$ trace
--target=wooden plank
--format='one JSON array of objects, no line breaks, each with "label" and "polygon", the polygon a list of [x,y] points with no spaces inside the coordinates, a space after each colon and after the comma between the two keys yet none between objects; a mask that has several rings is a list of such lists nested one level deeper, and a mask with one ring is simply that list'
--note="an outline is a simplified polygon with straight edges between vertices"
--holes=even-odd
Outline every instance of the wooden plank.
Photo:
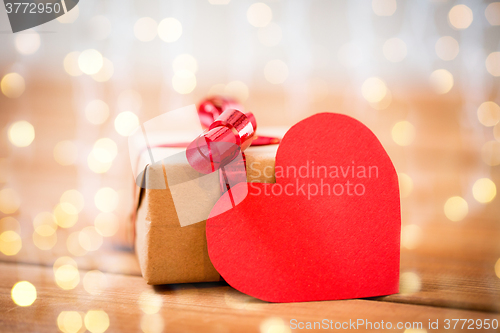
[{"label": "wooden plank", "polygon": [[[324,319],[342,323],[361,319],[373,323],[383,321],[396,325],[400,322],[422,322],[423,328],[428,329],[429,318],[434,323],[437,319],[442,330],[445,319],[500,319],[500,315],[470,311],[365,300],[355,300],[277,304],[260,301],[240,293],[222,283],[190,284],[153,287],[146,285],[140,277],[107,274],[108,288],[96,295],[91,295],[85,291],[81,283],[73,290],[62,290],[55,284],[53,269],[30,265],[0,263],[0,331],[5,332],[34,331],[41,332],[57,332],[57,318],[61,311],[79,311],[83,314],[90,310],[104,310],[109,317],[110,324],[107,332],[140,332],[141,319],[145,316],[138,303],[143,292],[150,292],[159,297],[161,305],[158,313],[163,323],[161,327],[167,332],[258,332],[260,327],[270,322],[270,318],[281,318],[287,328],[293,318],[300,322],[320,322]],[[20,307],[14,304],[10,295],[12,286],[20,280],[28,280],[36,287],[38,296],[35,302],[29,307]],[[151,323],[156,317],[149,315],[142,319]],[[394,332],[403,332],[405,329],[394,329]],[[281,332],[290,332],[286,328]]]},{"label": "wooden plank", "polygon": [[[432,256],[424,252],[403,250],[401,260],[401,271],[403,279],[400,294],[383,297],[378,299],[382,301],[397,302],[483,311],[494,312],[500,312],[500,279],[495,275],[494,268],[495,261],[489,260],[460,260],[446,256]],[[104,272],[140,276],[135,255],[129,252],[104,251],[98,254],[88,255],[82,258],[75,258],[80,269],[87,270],[99,270]],[[420,287],[406,285],[413,282],[404,280],[406,273],[412,273],[416,275]],[[46,257],[38,264],[50,267],[57,258],[53,257]],[[28,263],[37,265],[36,261],[40,259],[32,260],[17,257],[19,263]],[[145,283],[142,279],[141,283]]]},{"label": "wooden plank", "polygon": [[[473,220],[465,223],[437,220],[422,226],[422,237],[416,248],[411,250],[403,248],[401,255],[401,271],[403,278],[409,273],[414,273],[420,286],[408,289],[404,284],[410,283],[403,279],[402,293],[378,299],[384,301],[426,305],[493,312],[500,312],[500,280],[495,274],[494,266],[500,256],[499,227],[489,220]],[[83,257],[75,257],[79,268],[86,270],[96,269],[106,272],[141,276],[134,253],[107,249],[92,252]],[[60,251],[39,251],[29,241],[23,242],[23,249],[18,255],[11,257],[0,255],[0,261],[13,261],[51,266],[58,257],[70,255],[64,248]]]},{"label": "wooden plank", "polygon": [[[402,275],[400,286],[402,292],[398,294],[377,298],[378,300],[453,308],[455,308],[494,312],[500,312],[500,279],[495,275],[494,262],[480,261],[453,260],[447,257],[436,257],[403,251],[401,269]],[[418,280],[414,281],[416,276]]]},{"label": "wooden plank", "polygon": [[[97,251],[89,252],[83,256],[74,256],[66,249],[66,239],[57,243],[53,249],[49,250],[39,250],[33,243],[30,236],[23,237],[22,248],[19,253],[13,256],[6,256],[0,252],[0,262],[6,262],[46,266],[51,267],[58,258],[63,257],[72,257],[77,263],[79,268],[86,270],[100,270],[104,272],[141,276],[139,264],[134,253],[130,251],[119,250],[115,249],[110,246],[103,246]],[[59,237],[64,237],[65,230],[60,230]]]},{"label": "wooden plank", "polygon": [[[443,309],[447,307],[495,312],[500,311],[500,279],[495,275],[494,266],[500,255],[499,198],[487,205],[477,204],[471,196],[471,181],[486,175],[499,184],[500,168],[487,168],[480,158],[480,146],[491,138],[491,132],[484,138],[476,132],[466,131],[456,121],[460,100],[428,100],[420,97],[394,101],[389,112],[378,112],[375,118],[372,110],[359,111],[354,115],[373,129],[388,151],[398,171],[407,173],[413,177],[414,189],[410,196],[402,200],[403,225],[416,224],[422,228],[421,240],[413,250],[403,249],[401,257],[401,273],[414,273],[420,284],[420,288],[370,301],[364,300],[299,304],[267,304],[245,296],[224,285],[177,285],[156,287],[164,302],[165,331],[195,331],[204,328],[203,323],[210,323],[208,331],[231,330],[244,326],[242,330],[255,331],[261,321],[268,316],[279,316],[289,319],[292,314],[312,321],[330,314],[334,318],[352,318],[357,313],[369,313],[369,318],[383,318],[386,313],[407,311],[411,314],[449,311],[453,314],[465,312]],[[53,146],[60,140],[72,139],[85,125],[72,110],[71,88],[50,86],[45,84],[29,90],[36,94],[26,108],[21,109],[15,100],[1,99],[6,112],[0,118],[5,123],[17,118],[22,111],[37,129],[37,139],[30,148],[12,150],[6,139],[0,140],[1,156],[9,158],[8,186],[17,189],[22,199],[21,209],[15,214],[22,224],[23,250],[13,258],[0,255],[0,261],[13,261],[49,266],[49,268],[24,265],[0,264],[0,308],[3,331],[33,330],[33,325],[42,325],[40,331],[54,331],[55,319],[61,310],[74,309],[86,311],[92,306],[105,308],[112,318],[111,330],[138,331],[141,313],[137,308],[137,297],[143,291],[152,289],[141,278],[134,255],[128,252],[115,251],[106,244],[98,251],[76,259],[79,267],[136,276],[107,275],[113,286],[100,296],[90,296],[80,285],[73,291],[63,291],[55,285],[50,267],[56,258],[68,254],[64,236],[91,224],[98,211],[93,204],[93,194],[100,186],[110,186],[120,191],[120,204],[117,213],[125,224],[131,203],[129,161],[125,153],[119,155],[106,175],[95,175],[89,171],[84,161],[78,166],[62,167],[51,158]],[[47,251],[36,250],[30,240],[33,231],[32,219],[40,211],[50,211],[59,200],[60,195],[67,189],[85,187],[88,182],[93,190],[86,194],[86,205],[76,226],[69,230],[58,230],[60,239],[54,249]],[[279,97],[256,93],[248,104],[259,120],[259,126],[270,124],[283,124],[285,111]],[[17,280],[34,278],[41,295],[32,307],[20,309],[9,298],[10,289]],[[407,117],[408,104],[414,109],[412,122],[417,128],[415,143],[408,147],[396,146],[391,138],[390,129],[394,123]],[[443,205],[447,198],[454,195],[465,196],[469,202],[469,215],[465,221],[449,222],[443,215]],[[79,142],[87,146],[103,135],[99,130],[86,130],[85,140],[77,135]],[[328,99],[320,106],[306,110],[332,110],[330,105],[340,105],[345,96]],[[142,121],[157,115],[157,104],[145,108]],[[158,101],[159,90],[148,94],[143,90],[144,102]],[[125,228],[121,228],[115,244],[126,244]],[[114,135],[121,152],[126,150],[127,141]],[[290,124],[313,111],[308,111],[286,119]],[[340,112],[354,114],[350,100]],[[6,326],[17,321],[27,321],[29,326]],[[53,91],[62,92],[48,104],[46,96],[54,96]],[[388,302],[420,304],[425,306],[393,305]],[[112,124],[108,122],[106,134],[112,133]],[[244,314],[245,318],[239,320],[234,317]],[[35,106],[38,112],[27,112]],[[124,326],[131,320],[132,328]],[[217,322],[227,323],[217,328]]]}]

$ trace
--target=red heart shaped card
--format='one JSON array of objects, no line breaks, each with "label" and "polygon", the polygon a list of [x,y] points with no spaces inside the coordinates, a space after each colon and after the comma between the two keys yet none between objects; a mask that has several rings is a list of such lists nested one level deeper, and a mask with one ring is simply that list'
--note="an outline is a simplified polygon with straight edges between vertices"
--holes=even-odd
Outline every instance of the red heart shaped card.
[{"label": "red heart shaped card", "polygon": [[232,189],[233,193],[247,193],[240,188],[248,185],[247,197],[232,209],[226,210],[230,202],[229,192],[225,193],[215,205],[206,224],[207,245],[210,258],[214,266],[224,279],[237,290],[265,301],[276,302],[312,301],[370,297],[397,293],[399,280],[401,215],[397,173],[388,155],[375,135],[362,123],[348,116],[334,113],[319,113],[294,125],[285,135],[278,148],[275,167],[276,184],[240,183]]}]

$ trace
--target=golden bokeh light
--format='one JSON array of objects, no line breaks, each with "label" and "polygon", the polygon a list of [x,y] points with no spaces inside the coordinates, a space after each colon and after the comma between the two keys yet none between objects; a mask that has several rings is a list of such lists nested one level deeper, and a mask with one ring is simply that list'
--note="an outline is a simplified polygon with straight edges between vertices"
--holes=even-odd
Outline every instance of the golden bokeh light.
[{"label": "golden bokeh light", "polygon": [[82,331],[83,325],[83,321],[82,316],[79,312],[75,311],[62,311],[57,318],[57,323],[59,330],[65,333],[78,333]]},{"label": "golden bokeh light", "polygon": [[372,77],[365,80],[361,88],[362,96],[370,103],[377,103],[381,101],[386,95],[388,90],[386,85],[384,81],[376,77]]},{"label": "golden bokeh light", "polygon": [[278,45],[281,42],[282,38],[282,30],[280,26],[276,23],[272,22],[270,23],[264,27],[259,28],[257,36],[258,36],[258,38],[259,42],[266,46],[271,47]]},{"label": "golden bokeh light", "polygon": [[0,212],[1,212],[5,214],[12,214],[16,212],[19,208],[21,203],[21,200],[19,196],[16,191],[10,188],[3,188],[0,192]]},{"label": "golden bokeh light", "polygon": [[112,62],[108,59],[104,57],[103,60],[103,64],[100,70],[96,73],[92,75],[92,77],[95,81],[100,82],[105,82],[111,79],[114,73],[114,66]]},{"label": "golden bokeh light", "polygon": [[86,329],[92,333],[101,333],[105,332],[108,328],[110,324],[109,318],[108,314],[104,311],[100,310],[89,310],[85,315],[84,321]]},{"label": "golden bokeh light", "polygon": [[99,213],[94,221],[94,225],[98,233],[104,237],[110,237],[116,234],[119,228],[119,222],[118,218],[115,214],[111,213]]},{"label": "golden bokeh light", "polygon": [[417,292],[421,290],[421,280],[419,276],[415,273],[413,272],[405,272],[400,275],[400,294],[405,295],[412,294]]},{"label": "golden bokeh light", "polygon": [[228,96],[231,96],[235,98],[240,102],[242,103],[246,101],[248,99],[249,95],[249,90],[248,86],[244,83],[240,81],[230,81],[224,88],[224,94]]},{"label": "golden bokeh light", "polygon": [[482,159],[487,165],[492,166],[500,165],[500,142],[494,141],[487,141],[483,146],[481,150],[481,155]]},{"label": "golden bokeh light", "polygon": [[493,2],[488,5],[485,10],[485,15],[487,19],[487,20],[491,25],[496,26],[500,25],[500,2]]},{"label": "golden bokeh light", "polygon": [[395,12],[397,8],[397,4],[396,0],[372,0],[372,8],[374,12],[377,16],[392,16]]},{"label": "golden bokeh light", "polygon": [[179,71],[186,70],[192,73],[196,73],[198,69],[198,65],[196,60],[192,55],[188,54],[179,54],[174,60],[172,64],[173,70],[175,72]]},{"label": "golden bokeh light", "polygon": [[146,42],[152,41],[156,37],[157,33],[158,26],[157,22],[153,19],[149,17],[143,17],[138,19],[134,25],[134,35],[139,41]]},{"label": "golden bokeh light", "polygon": [[164,326],[164,322],[163,318],[161,314],[156,313],[154,314],[145,314],[142,316],[140,325],[143,333],[159,333],[163,332]]},{"label": "golden bokeh light", "polygon": [[288,66],[282,61],[278,59],[275,59],[268,62],[267,63],[264,68],[264,75],[267,81],[273,84],[280,84],[286,81],[288,77],[289,73]]},{"label": "golden bokeh light", "polygon": [[273,17],[272,10],[267,4],[260,2],[252,4],[247,11],[247,19],[250,24],[255,27],[264,27],[268,25],[271,21]]},{"label": "golden bokeh light", "polygon": [[77,211],[75,207],[71,208],[70,205],[72,204],[67,203],[64,208],[61,204],[56,205],[56,206],[53,211],[53,214],[55,218],[57,225],[62,228],[69,228],[75,225],[78,219],[78,216]]},{"label": "golden bokeh light", "polygon": [[43,236],[48,236],[55,232],[57,229],[57,224],[55,218],[52,213],[48,212],[41,212],[34,217],[33,224],[34,230]]},{"label": "golden bokeh light", "polygon": [[72,203],[64,201],[65,202],[60,202],[60,206],[62,210],[66,213],[70,215],[77,215],[79,211],[78,210]]},{"label": "golden bokeh light", "polygon": [[384,43],[383,48],[383,53],[386,59],[392,62],[401,62],[406,57],[407,53],[407,47],[405,42],[398,38],[391,38]]},{"label": "golden bokeh light", "polygon": [[96,207],[102,212],[108,213],[113,212],[117,208],[119,201],[119,195],[114,189],[107,187],[98,190],[94,198],[94,202]]},{"label": "golden bokeh light", "polygon": [[35,131],[33,126],[29,122],[22,120],[24,121],[18,121],[14,123],[9,127],[8,134],[9,141],[15,146],[20,147],[27,147],[32,143],[35,138]]},{"label": "golden bokeh light", "polygon": [[260,333],[290,333],[292,332],[290,326],[286,324],[284,320],[282,318],[276,317],[272,317],[264,320],[260,325]]},{"label": "golden bokeh light", "polygon": [[139,92],[136,91],[132,89],[129,89],[122,91],[118,97],[117,102],[118,109],[121,111],[132,111],[136,112],[139,111],[142,105],[142,98]]},{"label": "golden bokeh light", "polygon": [[369,103],[371,107],[377,110],[384,110],[388,108],[391,105],[392,101],[392,94],[390,90],[388,88],[386,92],[386,93],[382,100],[381,100],[378,102],[373,103]]},{"label": "golden bokeh light", "polygon": [[0,233],[0,252],[7,256],[12,256],[17,254],[21,250],[22,246],[22,241],[18,233],[12,230],[8,230]]},{"label": "golden bokeh light", "polygon": [[410,329],[405,329],[403,333],[427,333],[427,330],[425,329],[414,329],[408,328]]},{"label": "golden bokeh light", "polygon": [[108,118],[110,113],[108,104],[101,100],[97,99],[89,102],[85,109],[85,113],[87,120],[91,123],[95,125],[99,125],[104,123]]},{"label": "golden bokeh light", "polygon": [[500,123],[496,125],[495,126],[493,130],[494,137],[499,143],[500,141]]},{"label": "golden bokeh light", "polygon": [[407,146],[413,143],[416,133],[414,126],[410,122],[406,121],[400,121],[393,126],[391,133],[393,141],[397,144],[401,146]]},{"label": "golden bokeh light", "polygon": [[112,166],[112,162],[102,162],[97,159],[96,158],[92,151],[88,156],[87,161],[87,163],[89,167],[93,172],[98,173],[104,173],[108,171],[111,167]]},{"label": "golden bokeh light", "polygon": [[65,14],[57,17],[57,21],[58,21],[63,24],[69,24],[74,22],[78,19],[79,15],[79,9],[78,5],[75,5],[72,9]]},{"label": "golden bokeh light", "polygon": [[79,242],[79,238],[80,232],[74,232],[67,236],[66,245],[69,252],[74,256],[78,257],[86,255],[89,252],[83,248],[80,244]]},{"label": "golden bokeh light", "polygon": [[65,141],[58,142],[55,146],[53,151],[53,155],[56,162],[62,166],[66,166],[71,165],[75,163],[78,157],[78,151],[77,147],[74,142],[67,140],[63,140]]},{"label": "golden bokeh light", "polygon": [[11,230],[19,234],[21,231],[20,223],[13,217],[9,216],[5,217],[0,219],[0,234],[5,231]]},{"label": "golden bokeh light", "polygon": [[50,235],[56,234],[55,233],[57,229],[57,225],[53,216],[53,215],[47,212],[42,212],[36,216],[33,222],[34,226],[34,231],[39,235],[45,237],[52,236]]},{"label": "golden bokeh light", "polygon": [[404,173],[398,173],[399,182],[400,192],[401,197],[404,198],[408,197],[411,193],[413,189],[413,181],[411,177]]},{"label": "golden bokeh light", "polygon": [[448,14],[448,19],[451,26],[455,29],[460,30],[468,28],[471,24],[473,20],[473,13],[470,8],[463,4],[459,4],[452,7]]},{"label": "golden bokeh light", "polygon": [[492,75],[496,77],[500,77],[500,52],[493,52],[488,55],[488,56],[485,63],[487,71]]},{"label": "golden bokeh light", "polygon": [[99,249],[102,245],[103,243],[103,237],[99,234],[94,226],[90,226],[83,228],[80,232],[78,238],[80,246],[87,251],[95,251]]},{"label": "golden bokeh light", "polygon": [[487,178],[482,178],[477,180],[474,184],[472,188],[473,195],[476,200],[481,203],[487,203],[492,201],[495,197],[497,192],[495,183],[491,179]]},{"label": "golden bokeh light", "polygon": [[76,268],[78,267],[76,261],[70,257],[66,256],[64,256],[57,259],[56,259],[53,265],[53,270],[54,274],[55,274],[58,268],[64,265],[68,265],[72,266]]},{"label": "golden bokeh light", "polygon": [[449,92],[453,87],[454,83],[454,79],[452,74],[448,71],[444,69],[439,69],[432,72],[429,79],[430,84],[432,89],[438,94],[444,94]]},{"label": "golden bokeh light", "polygon": [[422,231],[420,227],[416,225],[412,224],[404,226],[403,225],[401,232],[401,246],[407,249],[415,249],[419,244],[421,239],[422,233]]},{"label": "golden bokeh light", "polygon": [[459,196],[450,197],[446,202],[444,206],[444,212],[447,218],[452,221],[461,221],[467,216],[468,212],[468,205],[465,199]]},{"label": "golden bokeh light", "polygon": [[489,127],[494,126],[500,122],[500,106],[492,101],[483,102],[479,107],[477,111],[477,115],[479,120],[482,125]]},{"label": "golden bokeh light", "polygon": [[27,55],[33,54],[40,48],[41,42],[40,35],[33,29],[28,29],[24,31],[15,35],[15,46],[17,50],[20,54]]},{"label": "golden bokeh light", "polygon": [[435,45],[435,50],[438,57],[443,60],[448,61],[455,59],[459,52],[459,43],[453,37],[449,36],[443,36],[438,39]]},{"label": "golden bokeh light", "polygon": [[139,295],[138,303],[140,308],[144,313],[149,314],[154,314],[158,312],[161,308],[163,304],[163,301],[161,295],[157,294],[153,291],[152,290],[148,290],[143,292],[142,292],[140,296]]},{"label": "golden bokeh light", "polygon": [[119,113],[115,119],[114,124],[115,129],[120,135],[124,136],[128,136],[132,134],[139,125],[139,120],[137,116],[133,112],[129,111],[126,111]]},{"label": "golden bokeh light", "polygon": [[11,98],[18,98],[24,93],[25,89],[25,80],[20,74],[13,72],[14,73],[9,73],[4,76],[3,77],[0,83],[0,87],[2,92],[6,97]]},{"label": "golden bokeh light", "polygon": [[108,282],[107,278],[105,274],[98,270],[91,270],[86,273],[83,278],[83,287],[89,294],[93,295],[97,295],[103,292],[108,286]]},{"label": "golden bokeh light", "polygon": [[180,70],[175,72],[172,81],[172,86],[175,91],[180,94],[188,94],[192,92],[195,88],[197,84],[196,78],[193,72],[186,70]]},{"label": "golden bokeh light", "polygon": [[56,245],[57,241],[57,235],[52,227],[45,225],[41,225],[35,229],[32,235],[32,239],[34,244],[38,249],[43,250],[50,250]]},{"label": "golden bokeh light", "polygon": [[174,18],[170,17],[162,20],[158,26],[158,36],[164,41],[168,43],[174,42],[178,40],[181,36],[183,31],[181,22]]},{"label": "golden bokeh light", "polygon": [[[55,237],[55,233],[57,229],[57,225],[53,226],[48,224],[43,224],[36,227],[35,228],[34,232],[33,237],[35,244],[36,245],[35,237],[40,243],[44,243],[50,247],[48,249],[52,248],[57,240],[57,237]],[[42,249],[46,249],[45,246],[39,247],[41,246],[37,246],[40,248],[45,247]],[[48,245],[51,244],[53,245]]]},{"label": "golden bokeh light", "polygon": [[55,270],[55,282],[61,289],[68,290],[74,289],[80,282],[80,277],[78,269],[74,265],[68,264],[64,264],[60,266]]},{"label": "golden bokeh light", "polygon": [[83,74],[83,73],[80,69],[78,64],[78,60],[80,55],[80,52],[75,51],[67,54],[64,59],[63,65],[66,72],[68,74],[71,76],[79,76]]},{"label": "golden bokeh light", "polygon": [[116,144],[112,139],[108,138],[101,138],[95,142],[93,148],[92,153],[99,162],[104,163],[112,162],[116,157],[118,152],[118,148]]},{"label": "golden bokeh light", "polygon": [[45,237],[51,236],[51,235],[55,234],[57,226],[55,227],[46,224],[42,224],[42,225],[37,226],[34,231],[39,235]]},{"label": "golden bokeh light", "polygon": [[13,287],[11,291],[11,295],[13,302],[19,306],[25,307],[29,306],[33,304],[37,298],[37,292],[35,286],[31,283],[27,281],[21,281],[16,283]]},{"label": "golden bokeh light", "polygon": [[78,65],[81,71],[86,74],[91,75],[98,73],[102,68],[104,63],[104,59],[100,52],[94,49],[89,49],[80,53],[78,57]]},{"label": "golden bokeh light", "polygon": [[[84,206],[84,198],[82,194],[77,190],[75,189],[65,191],[60,198],[60,202],[62,207],[66,212],[71,214],[72,213],[77,214],[81,212]],[[65,209],[66,204],[71,204],[71,208]]]}]

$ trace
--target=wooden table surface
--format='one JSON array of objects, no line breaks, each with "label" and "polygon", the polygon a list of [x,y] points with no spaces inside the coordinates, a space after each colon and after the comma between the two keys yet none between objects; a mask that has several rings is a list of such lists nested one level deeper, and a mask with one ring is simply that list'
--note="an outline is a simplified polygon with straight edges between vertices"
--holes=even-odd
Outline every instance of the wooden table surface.
[{"label": "wooden table surface", "polygon": [[[405,323],[422,322],[421,332],[430,332],[429,322],[439,322],[439,331],[445,331],[446,320],[461,319],[500,319],[500,267],[495,273],[495,265],[500,257],[500,208],[498,196],[489,204],[476,204],[470,193],[470,181],[478,178],[485,169],[475,137],[461,130],[453,120],[457,104],[451,101],[431,105],[439,114],[428,111],[428,102],[413,102],[417,112],[413,119],[417,133],[424,133],[410,147],[400,147],[391,142],[389,125],[405,117],[407,111],[380,113],[378,118],[357,116],[375,131],[391,156],[398,171],[412,175],[413,188],[409,196],[402,198],[402,229],[409,225],[417,225],[421,233],[415,246],[402,246],[400,294],[367,299],[281,304],[263,302],[238,292],[223,282],[157,286],[147,285],[142,278],[134,253],[123,243],[123,233],[107,240],[100,249],[80,257],[68,253],[66,239],[75,229],[59,229],[56,247],[44,251],[35,247],[31,239],[33,231],[32,220],[38,211],[51,210],[65,189],[83,187],[89,181],[101,186],[113,186],[120,194],[120,206],[116,214],[124,221],[131,207],[130,178],[129,169],[120,167],[120,163],[128,164],[127,157],[114,164],[108,175],[100,176],[78,167],[60,167],[51,158],[54,143],[72,136],[75,131],[82,131],[74,117],[65,121],[63,109],[73,102],[63,94],[49,106],[43,103],[47,91],[39,86],[29,105],[35,105],[40,112],[29,116],[37,131],[37,143],[28,154],[14,149],[2,138],[3,156],[8,162],[8,183],[2,186],[15,188],[22,197],[22,207],[13,215],[21,224],[22,249],[14,256],[0,255],[0,332],[82,332],[87,329],[92,332],[260,332],[290,332],[290,321],[307,322],[329,321],[342,323],[351,321]],[[53,264],[56,258],[72,255],[78,268],[79,284],[65,291],[56,282]],[[461,194],[469,203],[469,213],[463,221],[452,222],[442,213],[446,198]],[[28,281],[36,287],[37,297],[31,306],[23,307],[16,305],[11,296],[12,287],[19,281]],[[97,211],[91,197],[80,215],[76,231],[91,224]],[[87,273],[96,270],[103,272],[101,288],[94,292],[85,284]],[[95,323],[86,315],[93,310],[105,311],[109,320]],[[499,167],[486,167],[489,177],[499,185],[500,176]],[[64,311],[72,311],[72,323],[64,325]],[[2,99],[4,109],[16,109],[20,106]],[[126,138],[118,142],[120,151],[126,150]],[[6,113],[2,117],[5,124],[12,118]],[[395,328],[394,332],[404,332],[405,328]],[[462,321],[455,330],[461,330]],[[335,101],[325,100],[325,105]]]}]

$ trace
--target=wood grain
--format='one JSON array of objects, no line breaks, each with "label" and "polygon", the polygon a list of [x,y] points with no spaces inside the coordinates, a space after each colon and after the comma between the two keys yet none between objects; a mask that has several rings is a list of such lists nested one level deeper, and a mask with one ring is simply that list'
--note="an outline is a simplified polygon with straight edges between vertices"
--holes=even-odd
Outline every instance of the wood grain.
[{"label": "wood grain", "polygon": [[[84,313],[93,309],[101,309],[108,314],[110,321],[108,332],[140,332],[140,320],[145,315],[139,306],[138,300],[143,292],[153,291],[161,297],[162,303],[159,313],[164,320],[164,332],[258,332],[261,324],[272,317],[281,317],[288,326],[291,319],[305,322],[320,321],[324,319],[343,322],[351,320],[363,319],[369,321],[412,322],[421,321],[427,326],[429,319],[443,323],[444,319],[460,318],[469,319],[500,319],[500,315],[461,310],[366,300],[356,300],[278,304],[263,302],[238,292],[223,283],[187,284],[152,287],[145,284],[141,277],[107,274],[108,288],[98,295],[89,295],[80,283],[74,290],[61,290],[55,283],[52,269],[33,265],[2,263],[0,267],[0,331],[5,332],[36,331],[41,332],[53,332],[57,330],[57,317],[61,311],[80,311]],[[10,289],[19,280],[28,280],[37,288],[38,298],[30,307],[18,307],[10,299]]]},{"label": "wood grain", "polygon": [[[99,127],[89,124],[82,113],[87,101],[80,101],[76,107],[71,85],[55,85],[45,82],[32,85],[26,92],[22,102],[0,96],[2,135],[0,142],[0,158],[7,162],[1,176],[1,187],[15,188],[21,198],[21,208],[12,215],[20,222],[23,247],[17,255],[8,257],[0,253],[0,332],[57,332],[57,317],[61,311],[80,311],[84,313],[92,309],[102,309],[110,316],[109,332],[141,332],[141,321],[155,319],[145,315],[138,303],[143,292],[151,292],[161,297],[162,305],[160,311],[163,332],[258,332],[262,324],[273,317],[280,317],[287,323],[294,318],[300,321],[319,321],[325,318],[335,321],[346,321],[360,318],[371,321],[420,321],[424,322],[457,318],[499,318],[500,306],[500,280],[495,273],[495,264],[500,257],[500,215],[499,194],[490,204],[478,204],[472,196],[472,185],[479,177],[488,177],[500,185],[500,166],[488,167],[481,159],[481,147],[486,141],[493,140],[491,128],[478,129],[479,124],[464,125],[466,116],[459,111],[463,106],[459,95],[438,97],[411,94],[396,96],[388,110],[375,111],[366,104],[353,104],[353,96],[331,94],[321,101],[316,101],[299,112],[291,114],[287,108],[287,96],[254,90],[246,106],[256,115],[260,126],[291,124],[318,111],[340,112],[353,116],[371,128],[387,150],[398,172],[404,172],[413,179],[413,189],[408,197],[402,199],[402,229],[410,224],[420,227],[421,234],[415,246],[410,248],[402,247],[401,272],[403,277],[417,277],[417,282],[401,280],[401,294],[370,299],[289,304],[272,304],[260,301],[240,293],[223,283],[148,286],[141,277],[137,262],[127,237],[127,220],[132,201],[130,163],[127,154],[127,139],[114,132],[112,117]],[[95,191],[104,186],[115,188],[120,193],[120,203],[116,212],[123,224],[115,238],[108,238],[99,250],[75,259],[80,270],[80,283],[74,290],[63,290],[55,283],[52,265],[57,258],[70,255],[66,242],[67,235],[92,224],[99,211],[93,203]],[[53,249],[47,251],[37,250],[32,241],[33,219],[40,211],[51,211],[65,190],[77,188],[85,197],[85,206],[75,227],[57,230],[58,242]],[[107,174],[95,174],[88,169],[86,159],[94,142],[104,136],[112,138],[118,144],[119,154]],[[31,146],[19,150],[8,143],[6,132],[9,122],[27,118],[36,128],[36,138]],[[75,166],[60,166],[51,156],[56,143],[63,140],[77,140],[81,154]],[[38,298],[29,308],[14,305],[10,293],[15,283],[27,279],[37,287]],[[408,118],[416,128],[415,143],[406,147],[397,146],[392,140],[391,129],[395,123]],[[469,213],[463,221],[451,222],[444,215],[443,206],[447,198],[457,195],[464,197],[469,204]],[[159,114],[161,90],[157,87],[148,87],[140,90],[145,104],[140,116],[144,122]],[[106,273],[109,287],[97,295],[91,295],[84,289],[82,280],[88,270],[99,270]],[[208,87],[182,101],[184,106],[196,102],[208,91]],[[114,106],[117,96],[104,92],[103,100]]]}]

